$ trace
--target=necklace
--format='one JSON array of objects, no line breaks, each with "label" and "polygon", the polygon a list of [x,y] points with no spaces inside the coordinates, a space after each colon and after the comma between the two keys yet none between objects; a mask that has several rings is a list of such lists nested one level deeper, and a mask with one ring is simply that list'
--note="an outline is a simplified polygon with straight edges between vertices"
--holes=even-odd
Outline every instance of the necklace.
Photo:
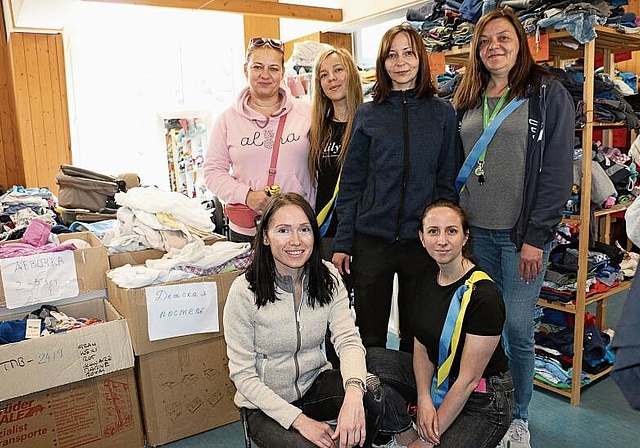
[{"label": "necklace", "polygon": [[270,109],[274,107],[279,105],[281,101],[280,97],[279,96],[277,102],[271,105],[264,106],[256,103],[250,98],[249,97],[248,103],[253,106],[262,109]]},{"label": "necklace", "polygon": [[447,285],[442,284],[444,283],[443,279],[442,270],[439,270],[437,276],[437,283],[441,286],[446,286],[454,283],[464,276],[465,272],[466,272],[465,263],[467,260],[465,257],[461,262],[461,272],[453,277],[455,279],[452,281],[450,281],[445,284]]}]

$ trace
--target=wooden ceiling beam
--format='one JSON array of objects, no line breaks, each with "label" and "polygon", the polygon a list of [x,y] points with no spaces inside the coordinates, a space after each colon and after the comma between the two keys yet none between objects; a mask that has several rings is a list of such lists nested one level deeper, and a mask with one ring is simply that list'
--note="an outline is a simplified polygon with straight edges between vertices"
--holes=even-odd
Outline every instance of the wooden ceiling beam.
[{"label": "wooden ceiling beam", "polygon": [[329,8],[282,3],[276,3],[259,0],[84,0],[96,2],[141,5],[163,7],[210,10],[261,16],[298,19],[331,22],[341,22],[343,18],[342,9]]}]

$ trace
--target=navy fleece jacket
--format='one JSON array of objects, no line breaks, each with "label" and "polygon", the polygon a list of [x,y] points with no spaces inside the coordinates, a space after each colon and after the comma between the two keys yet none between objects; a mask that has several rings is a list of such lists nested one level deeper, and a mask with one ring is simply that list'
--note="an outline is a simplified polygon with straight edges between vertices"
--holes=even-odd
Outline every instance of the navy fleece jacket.
[{"label": "navy fleece jacket", "polygon": [[354,119],[353,132],[342,172],[337,203],[339,222],[337,234],[334,240],[334,252],[352,254],[356,232],[381,239],[387,242],[417,240],[421,214],[425,207],[438,198],[455,199],[454,181],[459,163],[459,140],[457,134],[457,119],[453,107],[446,101],[436,97],[426,98],[415,98],[413,90],[403,91],[392,91],[386,101],[380,104],[366,103],[359,106]]}]

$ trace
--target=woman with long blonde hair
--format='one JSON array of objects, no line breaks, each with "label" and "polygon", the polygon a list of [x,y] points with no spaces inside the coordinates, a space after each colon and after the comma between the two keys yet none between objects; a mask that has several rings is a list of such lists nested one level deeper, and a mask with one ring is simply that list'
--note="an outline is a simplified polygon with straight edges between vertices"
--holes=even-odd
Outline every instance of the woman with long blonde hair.
[{"label": "woman with long blonde hair", "polygon": [[338,179],[343,165],[351,135],[353,119],[356,109],[363,101],[363,92],[357,67],[350,53],[344,49],[329,49],[320,54],[314,66],[314,82],[310,143],[309,170],[312,179],[316,179],[317,190],[316,211],[323,238],[323,257],[330,261],[332,253],[332,243],[337,227],[337,217],[334,212]]}]

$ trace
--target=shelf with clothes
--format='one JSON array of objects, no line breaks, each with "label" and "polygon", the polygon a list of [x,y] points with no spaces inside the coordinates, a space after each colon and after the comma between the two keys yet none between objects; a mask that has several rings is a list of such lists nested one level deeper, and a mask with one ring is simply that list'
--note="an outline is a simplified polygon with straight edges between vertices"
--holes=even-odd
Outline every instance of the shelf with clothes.
[{"label": "shelf with clothes", "polygon": [[[604,292],[590,295],[585,298],[585,306],[602,301],[629,288],[633,282],[632,280],[624,280],[609,290]],[[575,303],[569,302],[570,303],[565,303],[557,301],[552,301],[542,298],[537,301],[539,305],[547,308],[551,308],[556,310],[573,314],[576,314],[576,308]],[[605,329],[606,318],[602,320],[602,325],[599,325],[600,329]]]},{"label": "shelf with clothes", "polygon": [[[579,404],[582,385],[583,354],[585,330],[584,326],[586,306],[595,302],[597,326],[602,330],[606,325],[606,308],[608,298],[629,288],[631,281],[625,281],[605,292],[599,294],[587,295],[587,260],[590,242],[588,238],[580,238],[578,250],[578,268],[576,285],[585,285],[585,287],[576,287],[576,297],[573,305],[561,305],[543,300],[538,301],[541,306],[571,313],[576,317],[573,334],[573,367],[570,385],[580,384],[580,387],[570,386],[565,389],[555,388],[537,380],[535,384],[569,398],[572,405]],[[613,127],[612,123],[596,123],[594,119],[594,74],[595,58],[597,53],[603,53],[605,73],[613,73],[613,51],[640,51],[640,35],[625,35],[607,27],[596,27],[597,38],[582,45],[571,51],[565,50],[559,51],[559,45],[550,45],[550,53],[558,64],[559,60],[580,57],[584,57],[584,82],[583,95],[585,118],[585,124],[582,130],[582,148],[593,148],[593,129],[599,127]],[[583,229],[589,228],[591,217],[591,201],[592,161],[590,157],[582,157],[582,176],[580,202],[580,215],[577,221]],[[556,32],[550,42],[554,42],[570,38],[566,32]],[[605,375],[610,368],[593,376],[588,384]],[[613,212],[603,211],[600,216],[610,216]]]},{"label": "shelf with clothes", "polygon": [[[578,44],[568,31],[562,30],[541,30],[541,35],[547,36],[549,40],[549,55],[555,66],[559,66],[559,61],[583,58],[586,44]],[[596,54],[604,54],[607,52],[631,52],[640,50],[640,35],[636,34],[626,34],[618,32],[614,28],[606,26],[596,26],[594,29],[598,36],[596,39],[597,43]],[[446,63],[456,65],[466,65],[469,58],[469,45],[455,46],[449,50],[444,51]]]},{"label": "shelf with clothes", "polygon": [[[640,34],[623,34],[610,27],[598,26],[594,28],[597,34],[596,38],[583,44],[577,42],[568,31],[549,31],[544,34],[549,42],[549,62],[560,68],[563,60],[584,59],[584,80],[582,98],[584,105],[584,125],[576,130],[582,139],[582,148],[593,148],[593,129],[608,129],[627,125],[621,122],[603,123],[595,121],[594,105],[595,65],[596,55],[602,55],[605,73],[613,74],[614,68],[614,52],[640,50]],[[573,367],[569,384],[562,388],[557,388],[539,381],[534,384],[569,398],[572,405],[579,405],[583,374],[583,357],[586,305],[595,303],[597,327],[603,330],[606,324],[606,306],[608,298],[628,288],[631,282],[625,281],[605,292],[588,295],[586,287],[589,273],[587,267],[587,258],[589,254],[590,238],[581,238],[578,244],[578,266],[575,282],[577,286],[573,304],[562,304],[541,299],[538,304],[543,307],[564,311],[574,316],[575,322],[573,329]],[[592,162],[591,157],[583,157],[581,162],[582,170],[580,190],[582,194],[576,198],[580,205],[580,214],[567,217],[564,221],[586,229],[590,227],[591,213],[591,204]],[[469,46],[461,46],[444,51],[446,64],[467,65],[469,58]],[[604,371],[590,377],[589,384],[608,373],[608,368]],[[619,211],[602,213],[603,219]],[[572,384],[580,384],[580,387],[571,387]]]}]

